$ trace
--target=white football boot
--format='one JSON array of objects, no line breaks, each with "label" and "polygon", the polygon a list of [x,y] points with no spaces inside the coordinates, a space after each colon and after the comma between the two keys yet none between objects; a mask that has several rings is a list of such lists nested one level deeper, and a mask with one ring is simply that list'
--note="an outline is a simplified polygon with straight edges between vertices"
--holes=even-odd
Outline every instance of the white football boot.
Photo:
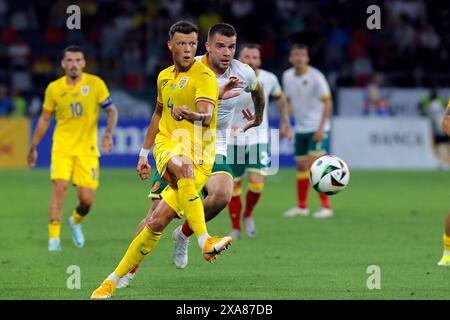
[{"label": "white football boot", "polygon": [[310,213],[309,209],[307,208],[294,207],[283,213],[283,215],[285,218],[289,218],[297,216],[308,216]]},{"label": "white football boot", "polygon": [[253,217],[247,217],[249,218],[244,218],[244,223],[246,231],[247,236],[251,238],[255,238],[256,236],[256,226]]},{"label": "white football boot", "polygon": [[189,237],[186,237],[181,231],[181,226],[179,226],[173,231],[172,236],[172,237],[175,242],[175,250],[173,256],[173,261],[177,269],[183,269],[187,266],[188,262],[188,253]]},{"label": "white football boot", "polygon": [[313,213],[313,217],[316,218],[320,218],[318,219],[324,218],[328,218],[333,216],[333,211],[331,209],[327,208],[322,208],[317,211]]}]

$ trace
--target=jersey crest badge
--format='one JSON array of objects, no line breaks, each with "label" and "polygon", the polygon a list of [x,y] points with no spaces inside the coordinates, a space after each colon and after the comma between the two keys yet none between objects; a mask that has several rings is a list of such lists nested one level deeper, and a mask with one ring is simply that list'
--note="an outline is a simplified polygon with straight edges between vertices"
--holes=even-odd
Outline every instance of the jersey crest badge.
[{"label": "jersey crest badge", "polygon": [[188,80],[188,77],[184,77],[180,79],[179,83],[178,87],[179,85],[179,89],[182,89],[186,84]]},{"label": "jersey crest badge", "polygon": [[80,87],[81,93],[83,96],[87,96],[89,94],[90,88],[88,85],[84,85]]}]

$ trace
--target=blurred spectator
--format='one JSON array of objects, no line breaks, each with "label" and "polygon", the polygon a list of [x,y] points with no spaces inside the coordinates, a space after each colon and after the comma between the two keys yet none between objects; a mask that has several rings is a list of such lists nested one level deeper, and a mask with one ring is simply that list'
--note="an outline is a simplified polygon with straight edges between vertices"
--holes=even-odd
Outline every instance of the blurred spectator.
[{"label": "blurred spectator", "polygon": [[348,56],[352,62],[352,70],[354,82],[355,86],[365,86],[373,71],[372,67],[372,63],[368,54],[368,47],[370,40],[369,35],[366,29],[358,29],[353,32],[351,36],[350,44],[348,50]]},{"label": "blurred spectator", "polygon": [[176,17],[181,15],[184,5],[184,1],[182,0],[162,0],[161,3],[161,7],[165,9],[169,14],[170,17]]},{"label": "blurred spectator", "polygon": [[29,46],[23,39],[19,38],[16,42],[12,43],[8,48],[8,53],[10,61],[10,66],[14,68],[28,67],[29,65],[29,61],[31,53],[31,50]]},{"label": "blurred spectator", "polygon": [[419,22],[424,23],[426,19],[426,8],[425,4],[423,0],[391,0],[385,2],[386,8],[393,14],[399,16],[406,16],[410,20],[414,22]]},{"label": "blurred spectator", "polygon": [[45,77],[57,75],[60,61],[60,53],[66,44],[77,43],[85,49],[88,57],[93,60],[106,81],[135,90],[152,86],[159,71],[171,63],[170,53],[167,49],[167,33],[170,25],[180,18],[197,22],[201,31],[198,54],[204,53],[205,34],[211,25],[221,21],[232,23],[238,31],[238,42],[256,42],[262,45],[266,66],[279,75],[286,66],[288,49],[295,41],[309,44],[314,64],[325,71],[327,77],[335,75],[337,85],[356,86],[366,86],[374,70],[382,70],[389,83],[399,86],[429,85],[437,80],[440,86],[450,84],[450,74],[442,72],[450,67],[449,11],[432,1],[416,0],[387,0],[378,2],[382,7],[382,29],[369,31],[364,27],[366,2],[342,0],[338,1],[320,0],[308,1],[286,0],[204,0],[201,7],[198,0],[134,0],[113,1],[80,0],[76,2],[83,12],[81,30],[68,30],[65,26],[67,16],[66,9],[73,2],[68,0],[50,1],[28,1],[0,0],[0,82],[12,84],[29,99],[36,92],[42,93],[45,88]]},{"label": "blurred spectator", "polygon": [[60,45],[63,43],[64,39],[64,35],[61,28],[53,23],[50,23],[50,24],[45,31],[44,36],[44,41],[47,45],[51,46],[55,46]]},{"label": "blurred spectator", "polygon": [[254,2],[250,0],[232,0],[231,8],[231,12],[234,18],[237,19],[242,19],[249,15],[253,10],[254,6]]},{"label": "blurred spectator", "polygon": [[364,103],[363,116],[369,116],[373,114],[379,116],[383,117],[388,115],[389,96],[386,91],[383,87],[384,78],[381,73],[376,73],[369,84],[366,89]]},{"label": "blurred spectator", "polygon": [[440,44],[440,38],[438,34],[434,30],[433,26],[429,25],[426,25],[419,31],[418,36],[418,43],[420,47],[432,51],[437,50]]},{"label": "blurred spectator", "polygon": [[13,109],[12,99],[8,96],[7,86],[3,85],[0,84],[0,117],[3,117],[8,116],[12,113]]},{"label": "blurred spectator", "polygon": [[13,109],[12,116],[17,117],[25,117],[27,112],[26,107],[26,101],[24,97],[22,96],[18,90],[14,90],[11,95],[12,105],[13,103]]},{"label": "blurred spectator", "polygon": [[6,27],[5,26],[7,22],[6,15],[8,11],[8,4],[7,0],[0,0],[0,28]]},{"label": "blurred spectator", "polygon": [[401,18],[397,22],[395,27],[394,32],[395,39],[401,54],[404,55],[408,54],[412,54],[414,50],[416,37],[416,32],[411,23],[406,19]]},{"label": "blurred spectator", "polygon": [[123,57],[124,65],[123,63],[124,70],[123,70],[125,77],[125,84],[128,89],[141,89],[143,84],[142,81],[142,61],[141,52],[137,43],[132,43],[127,45],[123,53]]},{"label": "blurred spectator", "polygon": [[326,50],[326,61],[328,68],[335,69],[341,66],[345,58],[344,54],[344,50],[348,45],[350,38],[348,31],[340,25],[339,19],[332,19],[331,22],[332,27],[329,34],[328,41],[328,46]]},{"label": "blurred spectator", "polygon": [[200,32],[204,35],[206,35],[210,28],[212,26],[221,22],[221,19],[217,12],[216,12],[212,6],[210,6],[206,12],[202,14],[198,17],[198,26],[200,30]]}]

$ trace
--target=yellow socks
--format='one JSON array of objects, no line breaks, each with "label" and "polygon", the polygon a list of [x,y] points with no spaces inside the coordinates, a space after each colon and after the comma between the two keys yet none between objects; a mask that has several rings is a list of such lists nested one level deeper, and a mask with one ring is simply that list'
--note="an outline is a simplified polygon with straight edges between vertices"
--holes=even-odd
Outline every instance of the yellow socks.
[{"label": "yellow socks", "polygon": [[248,189],[254,193],[261,193],[264,187],[264,182],[260,183],[253,183],[249,182]]},{"label": "yellow socks", "polygon": [[61,225],[60,221],[54,220],[53,220],[48,224],[49,238],[60,238],[60,233]]},{"label": "yellow socks", "polygon": [[180,208],[185,212],[186,216],[189,226],[194,233],[198,239],[201,235],[207,234],[207,230],[205,221],[203,204],[201,199],[196,189],[195,180],[193,179],[179,179],[177,184],[178,188],[178,192],[179,202]]},{"label": "yellow socks", "polygon": [[160,239],[162,234],[161,232],[154,232],[146,226],[144,228],[132,242],[129,247],[121,261],[113,273],[120,278],[124,276],[138,264],[140,263],[147,254],[154,250]]},{"label": "yellow socks", "polygon": [[84,216],[80,215],[76,210],[75,208],[73,211],[72,218],[72,220],[74,224],[78,224],[82,222],[84,218]]},{"label": "yellow socks", "polygon": [[450,252],[450,237],[445,234],[447,233],[444,233],[443,238],[444,247],[445,251]]},{"label": "yellow socks", "polygon": [[309,179],[309,171],[297,171],[297,178],[298,180],[302,180]]},{"label": "yellow socks", "polygon": [[240,196],[241,196],[242,192],[242,187],[240,186],[236,187],[233,187],[233,191],[232,195],[233,197]]}]

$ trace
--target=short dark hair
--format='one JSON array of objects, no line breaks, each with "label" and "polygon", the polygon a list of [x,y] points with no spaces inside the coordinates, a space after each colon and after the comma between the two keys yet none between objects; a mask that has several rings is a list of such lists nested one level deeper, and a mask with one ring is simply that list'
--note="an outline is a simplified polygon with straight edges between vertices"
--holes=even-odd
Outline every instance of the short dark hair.
[{"label": "short dark hair", "polygon": [[76,45],[70,45],[64,49],[62,53],[62,58],[64,59],[66,52],[80,52],[84,55],[83,56],[85,55],[83,50],[80,46]]},{"label": "short dark hair", "polygon": [[177,22],[170,27],[169,32],[169,37],[171,40],[176,32],[184,34],[189,34],[193,32],[197,34],[199,33],[199,30],[197,26],[191,22],[183,20]]},{"label": "short dark hair", "polygon": [[247,48],[250,49],[258,49],[261,53],[261,46],[259,44],[255,43],[243,43],[239,48],[239,52],[240,52],[245,49]]},{"label": "short dark hair", "polygon": [[297,49],[301,50],[305,50],[308,51],[308,46],[305,44],[300,43],[296,43],[291,46],[290,53],[292,53],[292,51]]},{"label": "short dark hair", "polygon": [[208,39],[209,39],[214,35],[217,33],[218,33],[224,36],[229,37],[236,36],[237,34],[236,30],[235,29],[231,24],[225,23],[219,23],[212,26],[211,27],[208,32]]}]

